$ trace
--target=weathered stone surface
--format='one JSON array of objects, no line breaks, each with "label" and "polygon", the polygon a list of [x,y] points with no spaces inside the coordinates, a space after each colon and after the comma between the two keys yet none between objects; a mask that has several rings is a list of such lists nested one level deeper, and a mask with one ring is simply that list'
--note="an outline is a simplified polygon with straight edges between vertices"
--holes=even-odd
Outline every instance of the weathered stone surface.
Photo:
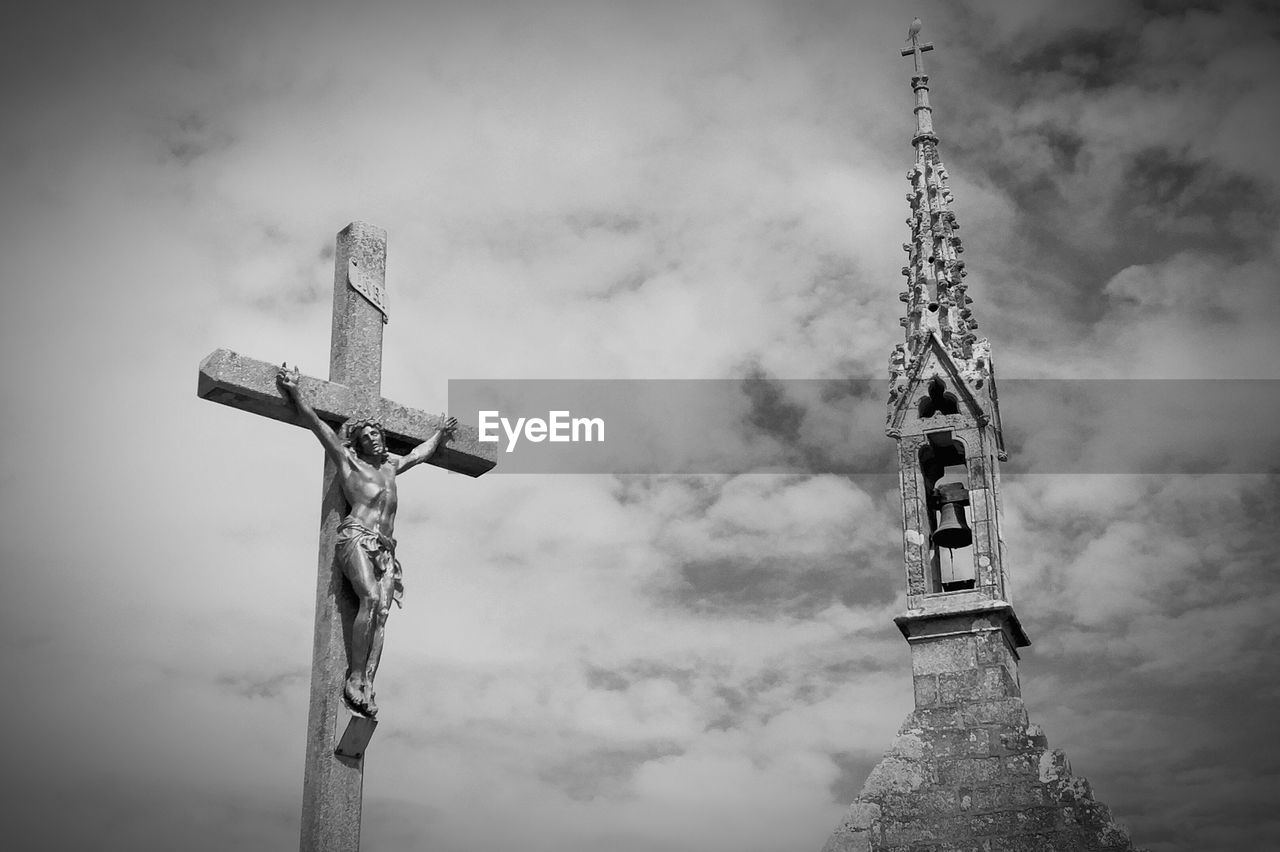
[{"label": "weathered stone surface", "polygon": [[[200,364],[197,393],[199,397],[294,425],[303,426],[293,406],[284,399],[276,384],[279,365],[247,357],[226,349],[217,349]],[[388,447],[393,453],[404,454],[433,435],[441,417],[380,398],[367,402],[368,414],[382,420]],[[478,477],[496,466],[497,443],[479,443],[476,427],[460,423],[450,440],[426,462],[456,472]],[[346,385],[303,375],[299,381],[300,387],[317,413],[336,428],[347,418],[347,412],[361,410],[364,398]]]},{"label": "weathered stone surface", "polygon": [[864,789],[870,789],[872,793],[881,796],[894,792],[901,793],[916,791],[926,782],[921,772],[923,768],[919,761],[906,760],[892,755],[883,759],[872,771],[864,785]]},{"label": "weathered stone surface", "polygon": [[976,644],[971,636],[956,637],[959,641],[936,640],[915,645],[912,650],[913,670],[916,675],[948,673],[975,669],[977,665]]},{"label": "weathered stone surface", "polygon": [[913,712],[904,723],[888,755],[871,771],[863,790],[821,852],[942,852],[946,850],[979,850],[983,852],[1136,852],[1126,832],[1114,822],[1107,807],[1093,800],[1088,780],[1074,776],[1063,752],[1049,748],[1040,726],[1028,723],[1021,699],[1009,698],[987,703],[980,712],[968,707],[948,717],[939,713],[940,708]]},{"label": "weathered stone surface", "polygon": [[1017,646],[1025,641],[1009,604],[963,593],[934,604],[929,612],[910,612],[896,620],[911,645],[916,709],[905,721],[885,758],[873,769],[844,822],[831,836],[823,852],[941,852],[945,850],[1083,852],[1133,852],[1132,844],[1105,807],[1093,800],[1088,781],[1074,776],[1064,753],[1049,747],[1042,728],[1030,723],[1019,687]]}]

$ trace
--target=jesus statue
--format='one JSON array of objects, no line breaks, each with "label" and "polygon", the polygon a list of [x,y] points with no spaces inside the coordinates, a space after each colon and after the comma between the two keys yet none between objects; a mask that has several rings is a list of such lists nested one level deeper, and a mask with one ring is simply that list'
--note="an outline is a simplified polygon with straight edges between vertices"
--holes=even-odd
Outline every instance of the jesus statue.
[{"label": "jesus statue", "polygon": [[324,447],[326,455],[335,465],[341,490],[350,509],[337,528],[336,559],[342,572],[352,586],[358,601],[349,650],[350,665],[343,691],[345,701],[354,712],[373,718],[378,712],[372,685],[380,661],[391,602],[400,607],[403,594],[402,569],[395,554],[394,525],[397,503],[396,476],[429,459],[442,441],[447,441],[457,426],[456,418],[446,417],[434,435],[402,457],[388,452],[382,426],[374,419],[350,419],[343,425],[341,436],[319,417],[298,388],[299,371],[283,365],[277,375],[277,384]]}]

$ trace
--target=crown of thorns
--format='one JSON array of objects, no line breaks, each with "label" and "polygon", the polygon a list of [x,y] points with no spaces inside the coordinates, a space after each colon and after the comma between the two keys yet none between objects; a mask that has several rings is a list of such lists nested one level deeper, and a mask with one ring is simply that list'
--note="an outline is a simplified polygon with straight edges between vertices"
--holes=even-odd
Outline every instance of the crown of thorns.
[{"label": "crown of thorns", "polygon": [[345,445],[354,446],[361,429],[367,426],[377,429],[385,437],[385,428],[379,419],[372,417],[360,417],[350,419],[343,424],[341,439]]}]

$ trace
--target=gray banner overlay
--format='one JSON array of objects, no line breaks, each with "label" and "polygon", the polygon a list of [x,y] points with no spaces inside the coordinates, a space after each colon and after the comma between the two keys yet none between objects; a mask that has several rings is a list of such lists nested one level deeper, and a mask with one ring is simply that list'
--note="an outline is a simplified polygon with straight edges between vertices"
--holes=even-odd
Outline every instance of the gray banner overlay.
[{"label": "gray banner overlay", "polygon": [[[488,434],[496,438],[498,473],[706,474],[778,473],[894,474],[894,441],[884,435],[888,382],[876,380],[783,380],[757,377],[737,380],[450,380],[449,412],[468,424],[490,423]],[[1256,380],[1002,380],[998,387],[1008,461],[1001,468],[1006,473],[1116,473],[1175,474],[1280,472],[1280,382]]]}]

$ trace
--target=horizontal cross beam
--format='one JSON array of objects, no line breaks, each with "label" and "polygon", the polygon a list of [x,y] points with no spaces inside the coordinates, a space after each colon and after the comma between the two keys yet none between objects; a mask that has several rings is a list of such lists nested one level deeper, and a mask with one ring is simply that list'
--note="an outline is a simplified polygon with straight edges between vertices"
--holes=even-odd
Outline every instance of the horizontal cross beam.
[{"label": "horizontal cross beam", "polygon": [[[218,349],[205,358],[199,369],[198,397],[298,426],[305,426],[291,403],[286,400],[275,383],[280,366],[243,356],[226,349]],[[402,456],[434,434],[442,418],[381,398],[371,412],[365,410],[357,393],[345,385],[303,375],[299,380],[299,389],[320,417],[336,428],[357,412],[381,419],[388,449]],[[449,441],[441,445],[426,462],[442,468],[476,477],[496,467],[497,443],[479,443],[476,427],[460,423]]]}]

